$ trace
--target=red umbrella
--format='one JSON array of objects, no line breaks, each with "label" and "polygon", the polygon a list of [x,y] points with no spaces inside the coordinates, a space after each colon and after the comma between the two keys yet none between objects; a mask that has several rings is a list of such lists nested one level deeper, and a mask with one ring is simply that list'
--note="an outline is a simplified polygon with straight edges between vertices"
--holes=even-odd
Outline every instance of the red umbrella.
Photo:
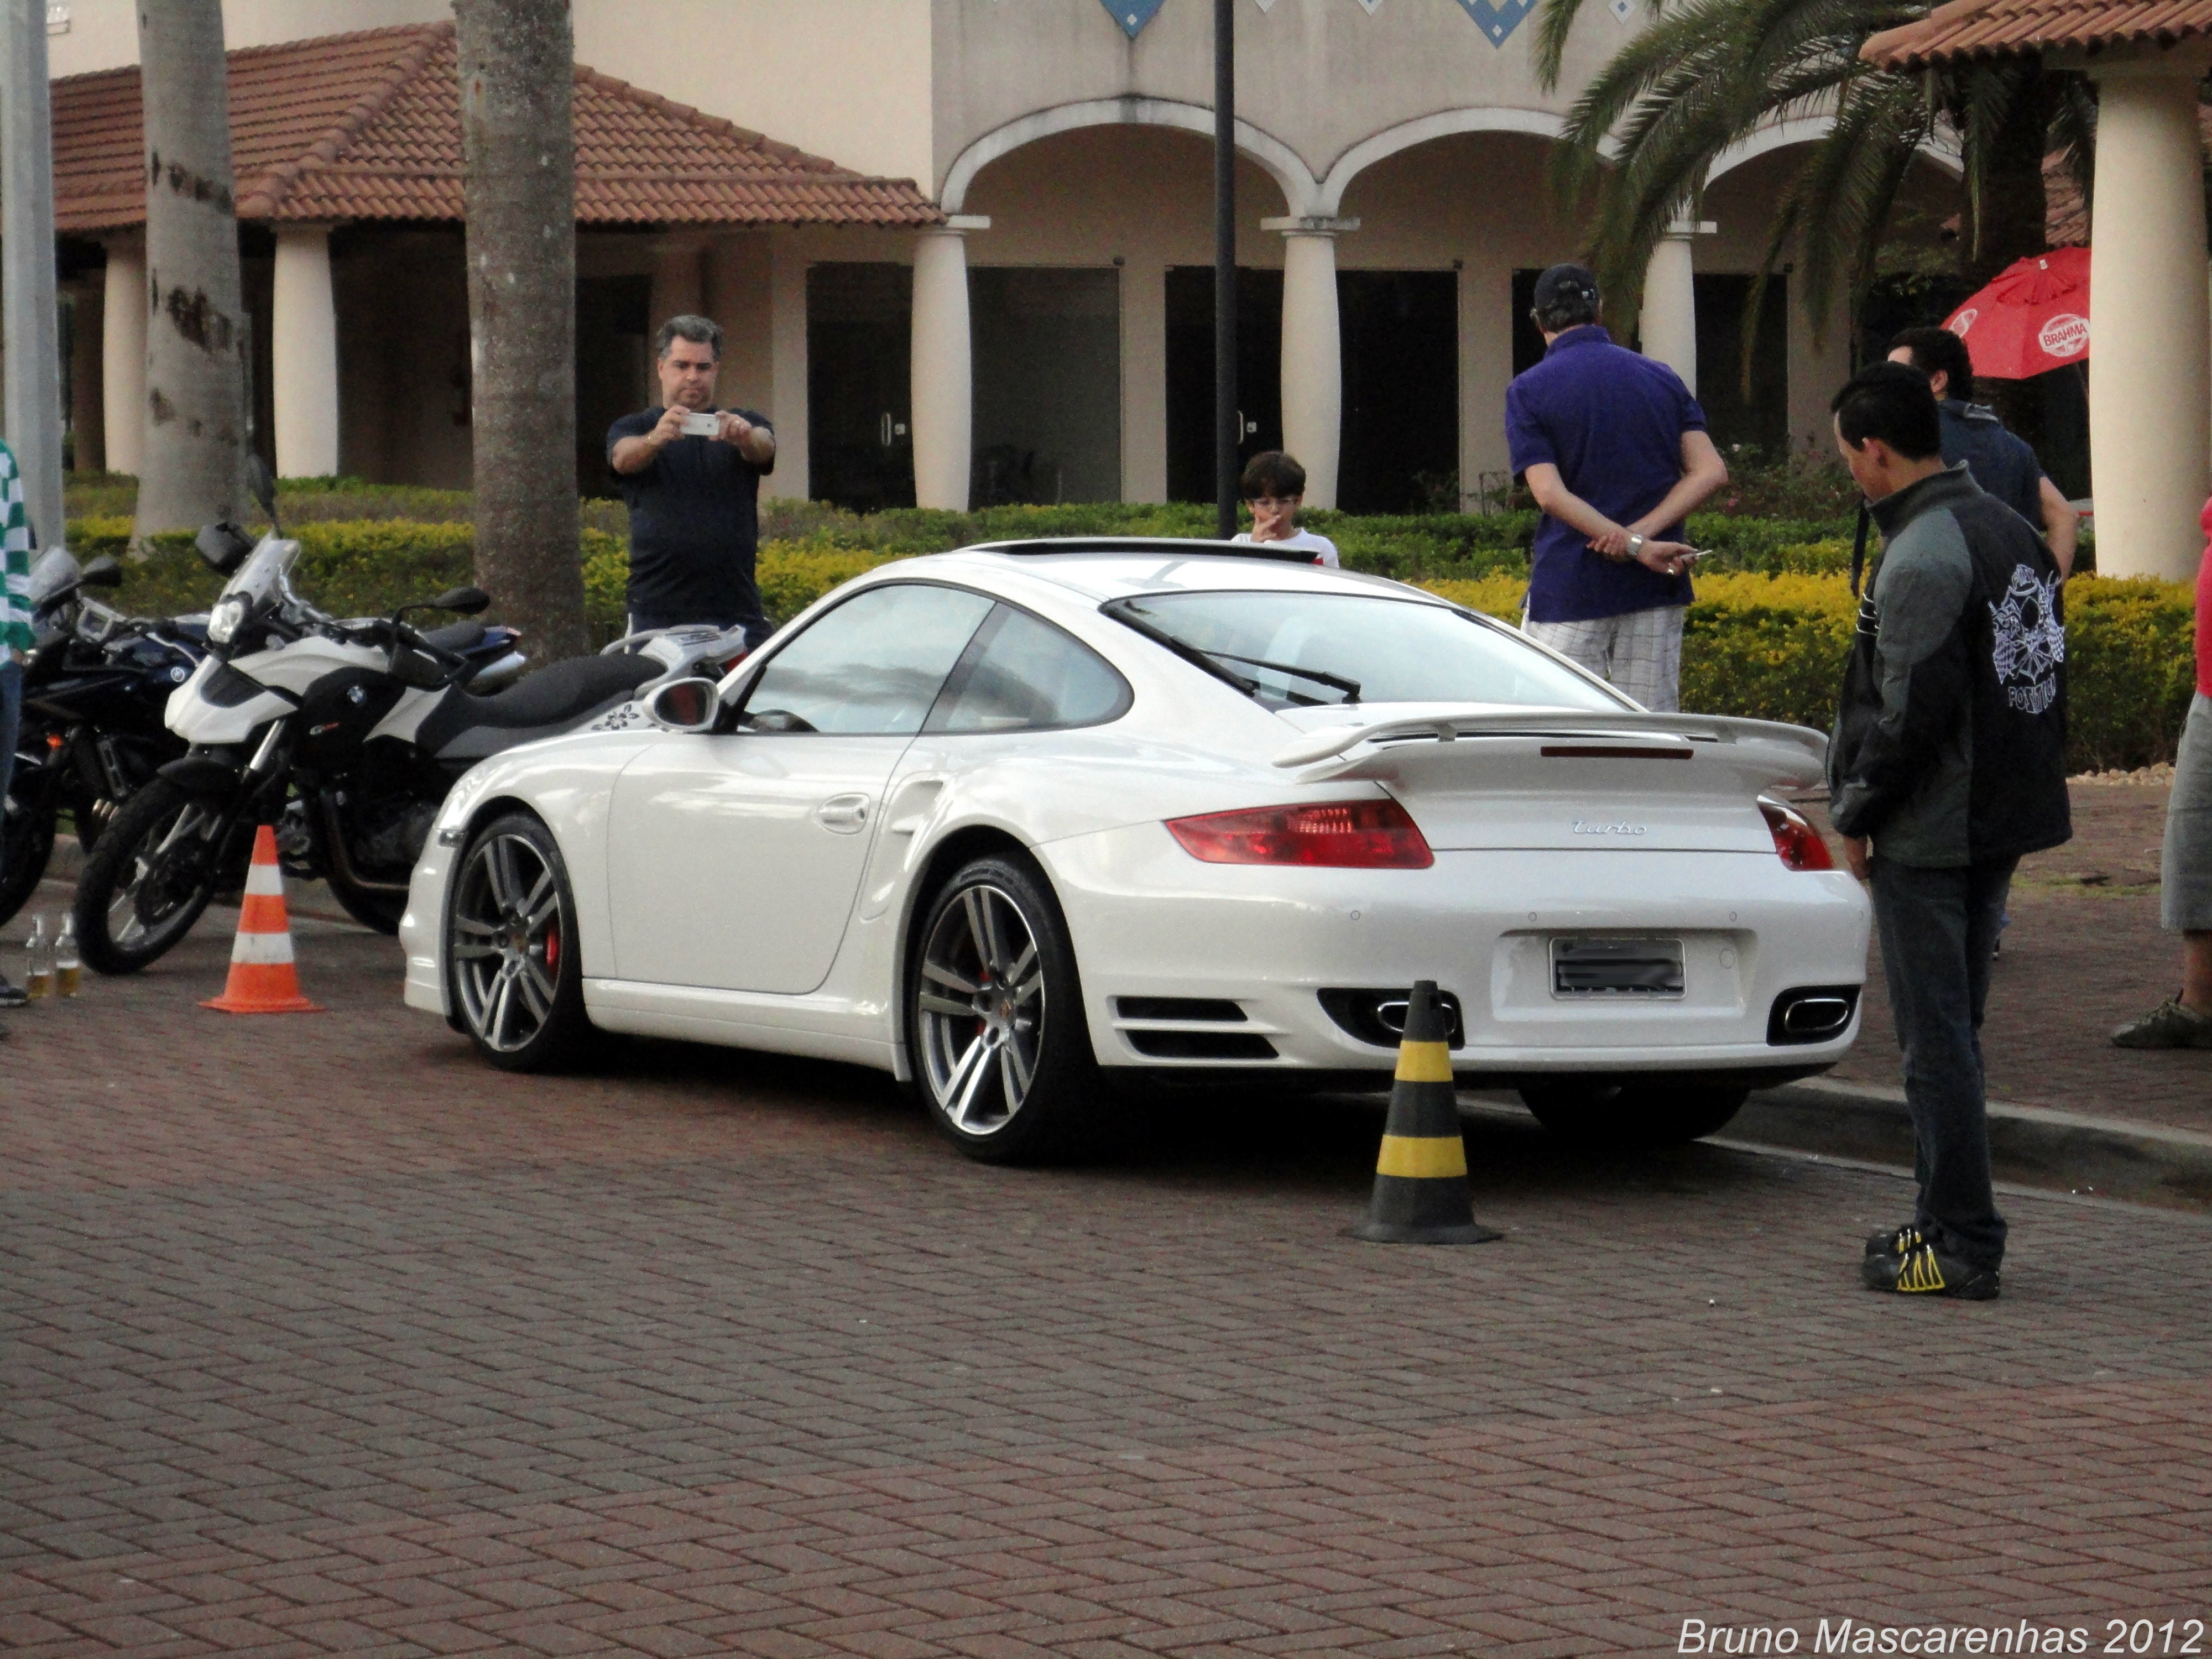
[{"label": "red umbrella", "polygon": [[2062,247],[2018,260],[1969,299],[1943,325],[1967,342],[1977,378],[2021,380],[2087,359],[2089,345],[2090,255],[2087,247]]}]

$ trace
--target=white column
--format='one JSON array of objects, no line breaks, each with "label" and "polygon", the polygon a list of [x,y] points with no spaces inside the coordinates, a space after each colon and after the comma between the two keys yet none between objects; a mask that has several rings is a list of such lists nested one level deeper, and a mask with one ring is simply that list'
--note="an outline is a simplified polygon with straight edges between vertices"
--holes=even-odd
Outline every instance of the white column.
[{"label": "white column", "polygon": [[102,319],[102,389],[106,466],[112,471],[137,476],[143,463],[146,395],[148,302],[143,243],[136,237],[108,243]]},{"label": "white column", "polygon": [[1121,271],[1122,500],[1126,502],[1165,502],[1167,496],[1166,380],[1164,265],[1155,253],[1130,258]]},{"label": "white column", "polygon": [[2195,84],[2206,66],[2201,55],[2183,62],[2115,63],[2090,70],[2099,84],[2100,110],[2092,227],[2090,425],[2097,562],[2100,574],[2185,580],[2194,574],[2203,544],[2197,520],[2208,491],[2208,402],[2212,400],[2207,307],[2198,297],[2207,246]]},{"label": "white column", "polygon": [[1694,396],[1698,384],[1695,303],[1691,240],[1698,234],[1711,234],[1717,228],[1713,223],[1675,220],[1654,250],[1646,270],[1639,328],[1643,354],[1674,368]]},{"label": "white column", "polygon": [[1334,246],[1337,234],[1358,228],[1358,220],[1291,217],[1263,219],[1263,228],[1281,232],[1285,237],[1280,352],[1281,406],[1285,450],[1302,464],[1307,474],[1306,502],[1317,508],[1336,506],[1342,414],[1341,347]]},{"label": "white column", "polygon": [[911,323],[910,400],[917,505],[964,512],[969,503],[972,446],[972,353],[964,234],[988,228],[988,218],[965,216],[949,218],[945,228],[922,231],[915,246]]},{"label": "white column", "polygon": [[276,228],[271,320],[271,380],[276,470],[281,477],[334,477],[339,471],[337,337],[328,225],[285,224]]}]

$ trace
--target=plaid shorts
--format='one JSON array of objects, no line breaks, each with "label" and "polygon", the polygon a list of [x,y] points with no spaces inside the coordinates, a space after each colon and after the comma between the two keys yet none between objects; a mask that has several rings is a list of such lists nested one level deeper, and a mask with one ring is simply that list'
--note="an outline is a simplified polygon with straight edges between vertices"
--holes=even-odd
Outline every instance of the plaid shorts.
[{"label": "plaid shorts", "polygon": [[1669,605],[1583,621],[1544,623],[1523,618],[1525,634],[1607,681],[1647,709],[1656,712],[1678,711],[1680,654],[1686,607]]}]

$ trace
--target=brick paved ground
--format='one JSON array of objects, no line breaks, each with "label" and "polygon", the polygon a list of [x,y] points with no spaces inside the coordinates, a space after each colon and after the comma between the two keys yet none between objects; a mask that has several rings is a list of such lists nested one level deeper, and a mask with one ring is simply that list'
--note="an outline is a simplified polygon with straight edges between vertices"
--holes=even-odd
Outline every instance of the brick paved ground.
[{"label": "brick paved ground", "polygon": [[191,1006],[219,983],[226,941],[213,928],[153,973],[13,1021],[0,1138],[0,1643],[34,1656],[484,1652],[924,1656],[1667,1651],[1680,1620],[2079,1622],[2212,1613],[2212,1228],[2196,1219],[2017,1194],[2004,1301],[1903,1306],[1853,1288],[1857,1238],[1907,1201],[1893,1177],[1700,1146],[1639,1167],[1577,1167],[1511,1123],[1473,1131],[1479,1210],[1509,1237],[1476,1250],[1389,1249],[1352,1243],[1376,1125],[1346,1109],[1194,1110],[1153,1158],[1079,1171],[1003,1172],[965,1164],[869,1074],[702,1048],[631,1044],[586,1076],[524,1081],[483,1069],[440,1024],[396,1008],[390,942],[310,925],[300,942],[324,1016],[234,1021]]},{"label": "brick paved ground", "polygon": [[[2009,1102],[2212,1132],[2212,1052],[2127,1052],[2110,1047],[2109,1033],[2172,994],[2179,981],[2179,940],[2159,929],[2158,856],[2168,791],[2162,787],[2076,783],[2073,789],[2075,840],[2025,861],[2014,890],[2013,918],[1994,976],[1984,1045],[1992,1096]],[[1832,1077],[1899,1087],[1897,1054],[1877,955],[1869,963],[1868,1005],[1862,1040]]]}]

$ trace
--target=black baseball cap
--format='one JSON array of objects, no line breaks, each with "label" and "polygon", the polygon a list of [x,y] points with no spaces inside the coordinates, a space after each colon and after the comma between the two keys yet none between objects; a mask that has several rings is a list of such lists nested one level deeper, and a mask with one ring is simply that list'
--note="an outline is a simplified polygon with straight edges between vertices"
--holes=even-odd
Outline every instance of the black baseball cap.
[{"label": "black baseball cap", "polygon": [[1547,310],[1559,304],[1581,300],[1595,302],[1600,298],[1597,283],[1589,270],[1577,264],[1564,263],[1550,266],[1539,276],[1534,289],[1533,306],[1539,311]]}]

